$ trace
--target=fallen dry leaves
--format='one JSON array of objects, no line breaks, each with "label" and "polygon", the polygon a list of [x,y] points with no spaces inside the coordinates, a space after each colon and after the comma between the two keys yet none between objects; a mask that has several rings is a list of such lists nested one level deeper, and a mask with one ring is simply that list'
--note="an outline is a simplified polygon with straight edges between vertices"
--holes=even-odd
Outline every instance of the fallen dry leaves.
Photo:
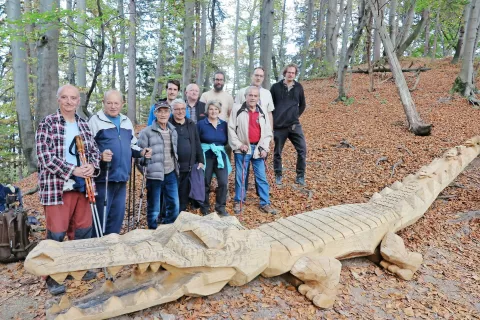
[{"label": "fallen dry leaves", "polygon": [[[415,60],[415,65],[427,64],[432,70],[422,73],[420,81],[412,96],[423,119],[434,126],[430,137],[417,137],[407,131],[404,113],[394,84],[387,74],[375,74],[375,92],[368,92],[368,75],[354,74],[348,95],[356,100],[350,105],[332,102],[337,94],[333,79],[314,80],[304,83],[308,107],[301,119],[308,145],[306,185],[303,189],[294,184],[296,153],[289,142],[284,149],[284,187],[271,186],[271,202],[281,212],[277,217],[260,213],[254,189],[250,188],[247,194],[248,200],[241,218],[244,225],[253,228],[279,218],[318,208],[345,203],[365,202],[375,192],[425,165],[448,149],[479,133],[479,111],[474,109],[462,98],[448,94],[459,67],[452,66],[448,59],[432,63],[428,60]],[[281,278],[265,279],[260,277],[244,287],[225,287],[220,293],[204,298],[184,297],[174,302],[132,314],[129,318],[155,319],[162,312],[175,315],[177,319],[400,319],[411,317],[417,319],[471,319],[480,317],[480,271],[480,229],[477,218],[458,222],[451,222],[462,217],[463,212],[480,209],[480,162],[477,158],[472,168],[463,174],[442,193],[443,198],[436,201],[422,219],[399,233],[409,250],[421,252],[424,256],[424,263],[412,281],[401,281],[365,259],[344,260],[337,302],[331,310],[320,310],[316,308]],[[41,280],[24,272],[21,263],[0,266],[0,311],[18,296],[24,296],[37,301],[36,307],[28,311],[32,318],[43,319],[45,312],[45,302],[50,298]],[[25,202],[31,212],[44,224],[43,211],[37,196],[26,196]],[[68,294],[74,297],[82,295],[94,284],[71,281]],[[24,191],[36,186],[36,174],[17,183]],[[141,175],[136,171],[137,198],[140,193]],[[268,173],[271,184],[274,179],[270,155]],[[414,83],[413,74],[405,74],[409,83]],[[233,178],[231,174],[230,195],[234,195]],[[38,233],[35,238],[42,238],[44,234]],[[392,165],[398,164],[392,175]],[[403,64],[410,65],[410,59]]]}]

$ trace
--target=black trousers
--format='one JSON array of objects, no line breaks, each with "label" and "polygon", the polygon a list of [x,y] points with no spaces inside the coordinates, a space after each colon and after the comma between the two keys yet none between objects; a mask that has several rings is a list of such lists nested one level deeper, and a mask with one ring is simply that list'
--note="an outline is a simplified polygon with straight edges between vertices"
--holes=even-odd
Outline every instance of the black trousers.
[{"label": "black trousers", "polygon": [[201,205],[201,209],[202,213],[209,213],[210,209],[209,197],[210,191],[210,187],[213,174],[214,172],[217,178],[218,186],[216,190],[216,194],[215,211],[218,213],[224,213],[225,211],[228,187],[228,172],[225,154],[222,154],[224,163],[225,164],[224,168],[218,168],[218,162],[216,157],[210,158],[206,156],[205,185],[205,201]]},{"label": "black trousers", "polygon": [[189,173],[188,171],[186,172],[180,172],[179,178],[178,181],[178,187],[179,203],[180,207],[179,208],[180,212],[182,211],[186,211],[189,200],[190,184],[189,177]]},{"label": "black trousers", "polygon": [[296,124],[287,128],[275,129],[274,132],[274,141],[275,145],[274,150],[274,170],[276,175],[282,175],[282,153],[286,140],[289,139],[292,143],[297,152],[296,171],[297,175],[304,176],[305,171],[306,167],[306,158],[307,150],[305,137],[302,128],[300,124]]}]

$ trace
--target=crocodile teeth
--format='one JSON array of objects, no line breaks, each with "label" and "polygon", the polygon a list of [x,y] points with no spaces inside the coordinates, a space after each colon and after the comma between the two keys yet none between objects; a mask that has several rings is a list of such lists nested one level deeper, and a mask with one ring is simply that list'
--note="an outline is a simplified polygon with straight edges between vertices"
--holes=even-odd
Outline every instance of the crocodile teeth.
[{"label": "crocodile teeth", "polygon": [[403,188],[403,184],[399,181],[395,181],[391,186],[390,188],[394,190],[401,190]]},{"label": "crocodile teeth", "polygon": [[59,273],[50,275],[50,277],[54,279],[57,283],[62,284],[68,275],[70,273],[66,272],[61,272],[63,273]]},{"label": "crocodile teeth", "polygon": [[121,270],[123,266],[114,266],[110,267],[107,267],[107,272],[112,276],[116,276],[117,273]]},{"label": "crocodile teeth", "polygon": [[161,296],[159,291],[151,287],[145,291],[147,296],[149,300],[155,300],[161,297]]},{"label": "crocodile teeth", "polygon": [[124,308],[124,305],[122,301],[119,297],[115,296],[113,296],[107,300],[104,305],[103,312],[107,312],[106,313],[115,311]]},{"label": "crocodile teeth", "polygon": [[62,310],[69,309],[67,308],[71,307],[71,303],[69,299],[65,294],[61,299],[59,305],[60,309]]},{"label": "crocodile teeth", "polygon": [[154,262],[149,264],[151,265],[149,266],[151,271],[153,272],[157,272],[159,269],[161,265],[161,262]]},{"label": "crocodile teeth", "polygon": [[83,277],[87,271],[85,270],[81,270],[83,271],[78,271],[70,272],[70,275],[76,280],[82,280]]},{"label": "crocodile teeth", "polygon": [[57,320],[67,320],[76,319],[80,318],[84,316],[83,312],[79,308],[75,307],[71,307],[65,314],[62,314],[55,318]]},{"label": "crocodile teeth", "polygon": [[134,301],[135,305],[150,301],[145,291],[143,290],[138,292],[137,292],[134,297]]},{"label": "crocodile teeth", "polygon": [[150,263],[139,263],[141,264],[137,264],[137,268],[140,273],[141,274],[142,274],[146,271],[149,266]]}]

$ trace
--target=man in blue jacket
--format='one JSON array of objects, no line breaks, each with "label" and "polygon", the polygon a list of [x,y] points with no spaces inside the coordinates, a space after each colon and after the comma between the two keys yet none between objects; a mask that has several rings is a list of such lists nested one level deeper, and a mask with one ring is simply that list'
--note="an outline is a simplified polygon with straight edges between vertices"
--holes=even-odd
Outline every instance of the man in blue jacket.
[{"label": "man in blue jacket", "polygon": [[291,141],[297,151],[296,178],[295,182],[301,185],[305,185],[306,156],[307,151],[305,137],[299,119],[306,107],[304,92],[302,85],[294,80],[298,72],[298,68],[294,63],[286,66],[283,72],[284,79],[272,85],[270,90],[275,108],[273,112],[274,140],[275,144],[274,151],[274,169],[276,177],[276,184],[282,185],[282,151],[287,138]]},{"label": "man in blue jacket", "polygon": [[[106,228],[104,234],[119,233],[121,229],[125,213],[126,183],[129,178],[131,167],[131,157],[137,158],[145,156],[147,158],[151,158],[151,148],[142,149],[136,146],[137,141],[132,123],[129,118],[120,113],[124,103],[122,95],[118,90],[110,90],[104,93],[103,106],[103,110],[98,111],[95,115],[90,118],[89,125],[95,140],[101,153],[101,172],[99,176],[95,178],[97,189],[96,204],[102,226],[103,224],[103,216],[106,187],[106,176],[107,170],[109,170],[107,200]],[[111,164],[110,169],[107,166],[107,162]],[[94,237],[97,236],[94,229]]]}]

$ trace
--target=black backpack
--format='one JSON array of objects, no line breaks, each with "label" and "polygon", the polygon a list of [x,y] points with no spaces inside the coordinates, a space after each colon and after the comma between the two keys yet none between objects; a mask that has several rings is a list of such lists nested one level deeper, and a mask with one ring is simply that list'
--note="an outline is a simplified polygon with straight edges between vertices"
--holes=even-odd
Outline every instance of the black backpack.
[{"label": "black backpack", "polygon": [[10,206],[8,209],[0,213],[0,262],[5,263],[13,262],[25,259],[29,252],[35,247],[36,243],[29,241],[29,235],[31,231],[30,225],[27,222],[27,215],[25,210],[21,207],[14,208]]}]

